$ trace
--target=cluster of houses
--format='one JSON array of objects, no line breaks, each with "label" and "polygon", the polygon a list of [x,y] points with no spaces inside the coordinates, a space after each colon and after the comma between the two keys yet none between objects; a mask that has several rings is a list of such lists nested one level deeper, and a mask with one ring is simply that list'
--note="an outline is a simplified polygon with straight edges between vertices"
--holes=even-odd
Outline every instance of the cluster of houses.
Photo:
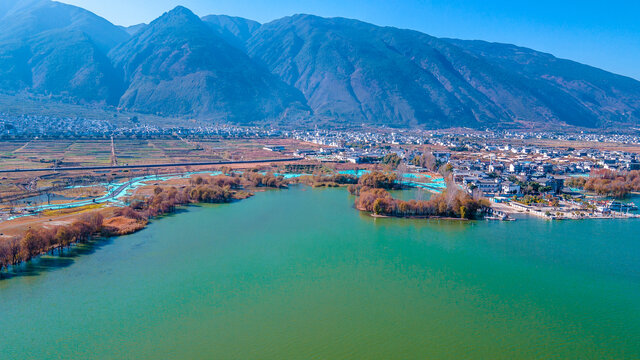
[{"label": "cluster of houses", "polygon": [[369,131],[355,130],[343,130],[339,131],[333,130],[316,130],[314,131],[296,130],[286,134],[293,138],[314,144],[335,147],[350,147],[354,145],[358,145],[366,147],[375,146],[384,144],[389,145],[417,145],[429,143],[429,137],[424,131],[418,130],[396,130],[392,131],[384,130],[373,130]]},{"label": "cluster of houses", "polygon": [[32,138],[36,137],[57,139],[58,138],[91,137],[101,137],[112,132],[117,128],[110,121],[94,120],[77,117],[63,117],[32,115],[25,115],[15,116],[4,113],[0,113],[0,139],[9,140],[24,138]]},{"label": "cluster of houses", "polygon": [[142,121],[136,116],[126,118],[122,116],[111,119],[92,119],[81,117],[64,117],[26,114],[16,115],[5,113],[0,113],[0,139],[8,140],[32,138],[53,139],[81,139],[108,138],[112,136],[116,138],[172,138],[177,135],[183,138],[204,139],[213,137],[228,138],[262,138],[289,137],[289,133],[274,128],[251,126],[237,126],[226,124],[213,124],[209,126],[196,125],[192,126],[166,126],[151,119],[146,118]]},{"label": "cluster of houses", "polygon": [[[440,164],[451,163],[455,181],[471,192],[477,189],[489,196],[522,194],[526,190],[521,188],[521,184],[538,184],[537,188],[546,193],[558,194],[563,191],[565,179],[569,176],[587,174],[593,169],[600,168],[620,170],[633,170],[640,169],[640,157],[634,153],[617,151],[613,152],[593,149],[558,149],[533,146],[487,145],[475,145],[481,148],[474,151],[436,151],[430,152]],[[415,147],[389,146],[372,147],[367,151],[361,149],[332,146],[324,146],[316,149],[297,149],[294,154],[301,157],[318,160],[351,162],[361,164],[381,161],[385,155],[396,154],[409,164],[411,159],[422,154]]]},{"label": "cluster of houses", "polygon": [[[299,149],[294,152],[294,156],[304,157],[310,159],[325,161],[342,161],[357,164],[370,163],[379,162],[387,154],[391,153],[391,151],[366,151],[351,149],[340,147],[323,147],[318,149]],[[403,154],[403,150],[396,150],[400,153]]]},{"label": "cluster of houses", "polygon": [[487,196],[506,195],[518,195],[523,193],[520,183],[537,183],[540,189],[547,189],[543,192],[554,194],[559,194],[562,190],[564,186],[564,179],[559,177],[551,176],[534,177],[530,175],[523,176],[518,174],[517,181],[513,181],[513,175],[504,174],[496,176],[479,171],[454,171],[454,178],[457,183],[463,186],[470,192],[477,189]]}]

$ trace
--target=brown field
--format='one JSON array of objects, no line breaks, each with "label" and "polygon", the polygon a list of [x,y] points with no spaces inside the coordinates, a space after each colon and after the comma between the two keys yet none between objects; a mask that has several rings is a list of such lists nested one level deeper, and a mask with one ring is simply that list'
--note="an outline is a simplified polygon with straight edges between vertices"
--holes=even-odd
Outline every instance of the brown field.
[{"label": "brown field", "polygon": [[29,229],[41,226],[54,225],[60,225],[70,223],[77,219],[80,214],[88,214],[94,212],[100,212],[106,217],[111,216],[113,212],[113,208],[106,207],[104,208],[90,208],[69,213],[66,214],[60,213],[49,216],[42,214],[24,217],[8,221],[0,222],[0,241],[7,238],[21,235]]},{"label": "brown field", "polygon": [[[50,203],[67,202],[82,198],[102,196],[107,189],[99,183],[122,183],[134,177],[157,174],[220,170],[220,166],[195,166],[149,169],[129,169],[109,171],[79,171],[55,173],[45,168],[53,166],[52,160],[62,161],[66,165],[72,164],[77,166],[110,165],[111,147],[110,140],[47,141],[37,140],[28,142],[0,142],[0,148],[5,156],[0,157],[0,212],[7,214],[10,209],[19,208],[28,200],[33,205],[47,203],[48,196],[64,196],[63,200],[52,199]],[[227,159],[257,159],[274,158],[291,156],[291,152],[297,148],[305,146],[296,141],[287,140],[263,141],[258,140],[190,142],[179,140],[116,140],[116,148],[119,164],[142,164],[188,162],[219,161]],[[85,207],[43,212],[37,215],[24,217],[9,221],[0,221],[0,241],[23,234],[31,228],[72,222],[82,215],[100,211],[106,219],[112,216],[113,208],[105,205],[91,205]],[[236,164],[230,167],[234,169],[242,169],[257,167],[266,171],[276,171],[286,163],[279,163],[272,166],[265,164],[248,165],[244,164]],[[261,148],[268,144],[284,145],[291,150],[288,154],[266,151]],[[137,231],[143,225],[118,223],[113,226],[123,233]],[[1,170],[14,168],[43,168],[43,172],[25,173],[2,173]],[[149,186],[140,188],[133,195],[150,195],[155,182]],[[189,180],[171,180],[162,186],[185,186]],[[67,189],[68,185],[83,185],[88,187]]]},{"label": "brown field", "polygon": [[[267,151],[262,149],[266,145],[285,145],[290,153],[301,146],[310,147],[295,140],[285,139],[208,140],[198,141],[175,139],[132,139],[115,139],[115,147],[117,160],[119,165],[136,165],[187,162],[209,162],[229,160],[251,160],[281,157],[281,153]],[[29,141],[0,141],[0,170],[9,170],[19,168],[52,168],[57,161],[60,166],[107,166],[111,164],[111,142],[107,139],[85,140],[40,140],[36,139]]]},{"label": "brown field", "polygon": [[114,229],[112,234],[120,235],[124,235],[133,233],[142,229],[146,226],[146,221],[136,221],[136,220],[120,216],[115,216],[117,217],[110,218],[104,221],[103,225],[108,228]]},{"label": "brown field", "polygon": [[[50,203],[71,201],[75,199],[100,196],[107,190],[101,183],[122,183],[132,178],[146,175],[215,170],[220,170],[220,166],[189,166],[172,168],[136,169],[125,169],[110,171],[80,171],[56,173],[46,169],[54,166],[54,162],[58,161],[61,166],[78,166],[111,165],[111,141],[106,139],[92,140],[36,140],[29,141],[0,141],[0,210],[5,211],[15,207],[21,207],[20,202],[31,201],[31,205],[47,203],[48,196],[63,196],[64,200],[51,199]],[[310,147],[298,141],[287,139],[265,139],[188,141],[180,139],[126,140],[115,139],[115,147],[119,165],[128,164],[154,164],[184,162],[199,162],[233,160],[251,160],[271,158],[288,157],[295,149]],[[94,207],[49,212],[38,215],[0,223],[0,233],[9,234],[22,233],[31,226],[55,220],[76,217],[80,214],[93,211],[105,211]],[[235,169],[258,167],[267,171],[275,171],[287,164],[279,163],[272,166],[265,164],[248,165],[244,164],[235,164],[229,167]],[[25,173],[1,173],[2,169],[13,169],[16,168],[42,168],[43,172]],[[264,145],[285,145],[288,151],[282,153],[263,150]],[[183,185],[182,181],[171,181],[169,185]],[[68,189],[68,185],[82,185],[86,187]],[[145,194],[148,188],[141,188],[138,193]]]}]

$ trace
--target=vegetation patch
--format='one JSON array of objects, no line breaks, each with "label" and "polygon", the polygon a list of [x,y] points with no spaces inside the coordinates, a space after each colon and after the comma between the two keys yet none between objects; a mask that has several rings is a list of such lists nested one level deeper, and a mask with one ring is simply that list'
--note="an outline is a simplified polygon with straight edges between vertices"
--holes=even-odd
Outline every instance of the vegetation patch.
[{"label": "vegetation patch", "polygon": [[97,209],[101,208],[105,205],[101,204],[93,204],[85,206],[68,208],[53,210],[46,210],[42,212],[43,216],[53,217],[58,216],[74,214],[78,214]]},{"label": "vegetation patch", "polygon": [[377,216],[412,217],[442,217],[466,219],[474,219],[480,216],[490,205],[486,199],[474,199],[450,181],[445,191],[427,200],[412,200],[406,201],[393,198],[387,190],[396,188],[395,174],[386,174],[378,172],[373,172],[361,178],[357,185],[349,185],[349,191],[356,196],[355,207],[360,210],[369,212]]},{"label": "vegetation patch", "polygon": [[622,198],[626,196],[630,193],[640,191],[640,171],[636,170],[625,172],[620,172],[604,169],[592,171],[589,178],[579,177],[568,179],[565,184],[570,187],[574,188],[578,188],[597,193],[599,195],[616,197],[617,198]]}]

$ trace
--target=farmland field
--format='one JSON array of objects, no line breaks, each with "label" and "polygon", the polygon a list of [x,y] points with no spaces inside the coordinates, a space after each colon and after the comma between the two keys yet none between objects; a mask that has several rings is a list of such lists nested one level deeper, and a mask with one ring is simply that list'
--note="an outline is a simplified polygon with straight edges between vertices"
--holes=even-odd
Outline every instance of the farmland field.
[{"label": "farmland field", "polygon": [[[111,166],[111,139],[75,140],[51,140],[33,139],[18,141],[0,141],[0,198],[5,202],[35,196],[48,189],[55,191],[60,195],[75,197],[81,195],[79,190],[61,192],[63,188],[71,186],[98,184],[151,173],[151,169],[134,169],[107,171],[78,171],[66,173],[56,173],[50,170],[55,167]],[[290,153],[297,148],[306,146],[295,140],[275,139],[253,139],[233,140],[221,139],[191,140],[177,138],[173,139],[114,139],[117,165],[138,165],[215,162],[230,160],[254,160],[276,158],[291,155],[263,150],[264,145],[284,145]],[[2,171],[14,169],[43,169],[43,171],[26,175],[19,173],[2,173]],[[153,172],[185,171],[185,169],[158,169]],[[92,189],[86,188],[87,192],[91,193]]]},{"label": "farmland field", "polygon": [[[0,142],[0,170],[4,170],[20,168],[51,168],[57,162],[59,166],[98,166],[111,164],[111,140],[36,140],[27,141],[8,141]],[[221,161],[225,159],[224,154],[231,152],[228,144],[223,146],[209,147],[197,143],[178,140],[115,140],[115,146],[118,165],[132,165],[164,163]],[[261,150],[261,144],[253,147]]]}]

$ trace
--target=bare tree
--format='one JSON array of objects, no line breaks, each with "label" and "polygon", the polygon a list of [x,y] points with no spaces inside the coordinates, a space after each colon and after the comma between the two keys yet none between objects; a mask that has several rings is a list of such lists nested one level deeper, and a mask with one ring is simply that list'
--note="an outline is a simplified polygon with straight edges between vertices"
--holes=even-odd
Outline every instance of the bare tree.
[{"label": "bare tree", "polygon": [[401,161],[398,166],[397,165],[396,171],[398,178],[398,180],[402,182],[405,176],[409,171],[409,170],[406,164],[402,161]]},{"label": "bare tree", "polygon": [[431,171],[436,171],[438,166],[438,162],[432,152],[428,152],[424,154],[423,161],[423,167],[424,167]]},{"label": "bare tree", "polygon": [[448,163],[441,165],[438,170],[439,173],[446,179],[450,177],[452,177],[452,173],[453,169],[452,165]]}]

